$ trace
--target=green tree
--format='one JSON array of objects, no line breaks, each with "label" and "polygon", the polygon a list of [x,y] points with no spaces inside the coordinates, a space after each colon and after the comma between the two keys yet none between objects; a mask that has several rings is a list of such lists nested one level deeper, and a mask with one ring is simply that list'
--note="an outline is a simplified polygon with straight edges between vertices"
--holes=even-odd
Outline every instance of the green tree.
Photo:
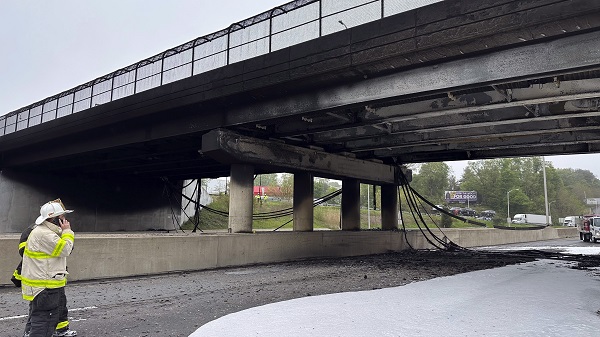
[{"label": "green tree", "polygon": [[555,208],[552,209],[552,215],[556,214],[561,217],[573,215],[582,215],[590,212],[589,206],[585,205],[585,199],[592,197],[600,197],[600,181],[590,171],[577,169],[556,169],[557,174],[562,183],[562,187],[557,193],[557,200]]},{"label": "green tree", "polygon": [[434,163],[426,163],[421,165],[418,171],[418,174],[414,174],[411,186],[424,197],[435,203],[441,203],[444,198],[444,191],[449,187],[450,173],[450,168],[446,163],[440,162]]},{"label": "green tree", "polygon": [[320,198],[328,194],[329,187],[329,179],[321,178],[314,178],[314,183],[313,192],[314,198]]},{"label": "green tree", "polygon": [[289,199],[293,197],[293,174],[287,173],[283,173],[281,176],[280,184],[282,195],[282,197]]},{"label": "green tree", "polygon": [[257,186],[279,186],[278,178],[276,173],[271,173],[273,174],[262,174],[256,175],[255,179],[254,180],[254,185]]},{"label": "green tree", "polygon": [[[509,158],[470,162],[465,170],[461,184],[461,190],[477,190],[480,202],[504,215],[503,210],[507,210],[507,192],[513,190],[510,195],[510,208],[512,215],[516,213],[530,213],[545,214],[545,205],[543,167],[542,157],[530,157],[526,158]],[[548,199],[550,210],[554,223],[558,224],[558,218],[570,215],[580,215],[585,207],[582,200],[585,192],[595,190],[600,194],[600,182],[589,171],[556,169],[549,163],[545,164]]]}]

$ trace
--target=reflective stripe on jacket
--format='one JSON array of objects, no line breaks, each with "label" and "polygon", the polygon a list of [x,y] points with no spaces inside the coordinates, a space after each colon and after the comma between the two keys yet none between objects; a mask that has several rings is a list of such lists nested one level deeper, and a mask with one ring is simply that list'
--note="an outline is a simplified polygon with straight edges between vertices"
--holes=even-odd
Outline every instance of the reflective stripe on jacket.
[{"label": "reflective stripe on jacket", "polygon": [[74,234],[72,230],[61,230],[61,228],[49,222],[45,221],[33,229],[28,238],[24,249],[22,269],[20,279],[22,283],[22,294],[24,299],[31,301],[45,288],[57,288],[64,287],[67,281],[66,277],[68,273],[66,267],[66,259],[70,254],[73,248],[74,240]]}]

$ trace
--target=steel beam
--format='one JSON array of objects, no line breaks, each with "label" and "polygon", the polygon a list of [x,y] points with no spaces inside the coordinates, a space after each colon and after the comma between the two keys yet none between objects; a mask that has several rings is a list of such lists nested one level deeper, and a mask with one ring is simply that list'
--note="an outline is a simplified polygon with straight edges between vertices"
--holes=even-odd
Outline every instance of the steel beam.
[{"label": "steel beam", "polygon": [[252,121],[260,121],[287,116],[298,115],[319,111],[331,111],[349,107],[389,101],[404,97],[445,92],[530,79],[574,73],[586,70],[600,69],[600,32],[596,31],[545,42],[497,51],[492,53],[419,68],[384,76],[366,79],[360,82],[356,82],[314,92],[294,95],[288,97],[246,107],[231,110],[229,124],[234,125],[248,123],[249,116]]},{"label": "steel beam", "polygon": [[[400,157],[405,159],[413,153],[431,153],[432,157],[442,152],[472,152],[477,151],[481,153],[488,151],[491,153],[497,150],[516,153],[516,149],[532,149],[536,147],[559,150],[561,147],[565,149],[575,146],[578,150],[572,153],[591,152],[595,152],[598,148],[595,144],[600,144],[600,134],[596,129],[576,132],[567,131],[550,135],[546,134],[539,134],[516,137],[507,135],[497,135],[486,138],[471,139],[471,142],[464,138],[463,142],[444,142],[421,144],[390,149],[383,149],[374,151],[374,155],[379,156],[383,156]],[[547,154],[558,153],[571,153],[568,151],[553,151],[548,150]],[[580,148],[583,144],[587,148]],[[409,162],[407,159],[402,162]],[[527,153],[519,152],[525,155]]]},{"label": "steel beam", "polygon": [[530,145],[523,147],[508,147],[503,148],[499,147],[491,149],[451,151],[449,150],[438,152],[414,152],[405,154],[398,156],[398,160],[404,163],[415,163],[462,160],[471,160],[500,158],[559,154],[583,154],[596,153],[600,152],[600,142],[595,143],[573,144],[548,144]]},{"label": "steel beam", "polygon": [[[535,116],[528,113],[524,106],[552,103],[561,104],[568,101],[572,102],[570,105],[565,104],[564,114],[573,114],[583,111],[589,111],[594,109],[573,105],[574,102],[597,99],[600,95],[600,78],[562,82],[558,84],[534,85],[530,87],[509,89],[503,94],[494,90],[453,96],[453,98],[439,98],[375,108],[364,109],[357,117],[362,123],[339,125],[333,130],[328,130],[327,126],[315,127],[311,130],[298,130],[301,134],[311,133],[313,141],[320,143],[331,143],[350,139],[365,138],[384,134],[442,126],[498,121],[512,119],[527,119],[532,117],[545,118],[556,118],[556,111]],[[295,134],[286,125],[288,129],[285,135],[294,137]]]},{"label": "steel beam", "polygon": [[447,143],[451,142],[460,144],[464,143],[485,141],[486,139],[505,138],[513,138],[534,135],[547,135],[549,139],[555,134],[561,134],[567,132],[582,132],[600,129],[600,112],[596,111],[583,114],[568,119],[546,120],[531,119],[526,122],[522,121],[490,122],[475,126],[465,125],[415,131],[409,131],[392,135],[387,137],[380,137],[346,142],[345,147],[348,151],[355,152],[370,151],[384,149],[408,147],[420,144],[426,144]]}]

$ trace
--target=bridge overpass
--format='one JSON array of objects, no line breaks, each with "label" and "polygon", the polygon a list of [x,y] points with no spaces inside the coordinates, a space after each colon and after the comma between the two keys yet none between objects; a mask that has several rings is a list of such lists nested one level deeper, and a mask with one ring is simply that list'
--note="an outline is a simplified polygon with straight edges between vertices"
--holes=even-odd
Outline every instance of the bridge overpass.
[{"label": "bridge overpass", "polygon": [[404,11],[403,1],[386,0],[339,2],[323,0],[298,0],[152,57],[13,112],[0,119],[1,214],[0,231],[17,231],[32,219],[41,203],[61,195],[89,231],[172,227],[169,200],[163,196],[163,178],[174,181],[232,175],[230,231],[251,232],[251,190],[253,173],[292,172],[296,177],[294,230],[312,231],[312,179],[314,175],[343,179],[343,230],[357,229],[359,181],[382,185],[385,229],[396,227],[397,194],[402,163],[552,154],[599,152],[600,94],[600,3],[588,0],[491,0],[474,3],[462,0],[421,1],[428,5]]}]

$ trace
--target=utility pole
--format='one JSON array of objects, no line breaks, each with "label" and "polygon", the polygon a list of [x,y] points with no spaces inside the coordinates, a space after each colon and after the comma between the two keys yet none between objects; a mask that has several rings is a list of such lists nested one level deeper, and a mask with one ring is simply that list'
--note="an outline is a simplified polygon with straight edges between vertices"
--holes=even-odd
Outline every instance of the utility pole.
[{"label": "utility pole", "polygon": [[550,225],[549,207],[548,200],[547,187],[546,174],[545,165],[546,165],[544,156],[542,156],[542,167],[543,171],[544,187],[544,191],[546,218],[546,226]]}]

